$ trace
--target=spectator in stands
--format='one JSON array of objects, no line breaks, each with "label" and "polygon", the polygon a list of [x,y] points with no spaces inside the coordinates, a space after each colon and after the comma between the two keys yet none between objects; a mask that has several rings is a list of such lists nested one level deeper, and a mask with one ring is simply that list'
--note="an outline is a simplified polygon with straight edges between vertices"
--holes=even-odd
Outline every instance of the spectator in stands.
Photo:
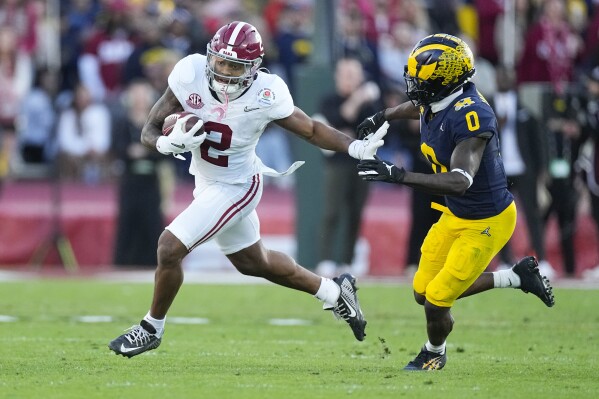
[{"label": "spectator in stands", "polygon": [[548,93],[545,99],[546,103],[545,107],[548,149],[548,166],[549,176],[548,189],[551,196],[551,202],[544,216],[545,223],[554,213],[557,218],[560,231],[561,249],[563,261],[563,270],[566,277],[574,277],[576,270],[576,259],[574,245],[574,238],[576,230],[576,212],[578,201],[580,196],[575,185],[574,163],[578,157],[581,138],[582,122],[584,124],[582,104],[578,95],[574,93],[567,93],[560,95]]},{"label": "spectator in stands", "polygon": [[572,81],[572,75],[575,59],[580,55],[583,45],[581,38],[572,30],[566,18],[566,10],[563,0],[547,0],[542,4],[541,13],[539,19],[527,32],[525,40],[525,46],[518,65],[518,82],[542,82],[551,83],[556,93],[563,93],[566,89],[567,84]]},{"label": "spectator in stands", "polygon": [[123,112],[115,116],[112,133],[112,146],[113,152],[122,169],[119,186],[119,208],[114,258],[114,264],[121,266],[138,266],[153,267],[157,262],[156,251],[152,250],[164,228],[164,222],[161,207],[161,195],[158,168],[161,161],[167,161],[159,153],[151,151],[140,142],[141,130],[149,112],[157,97],[156,92],[147,81],[139,80],[130,83],[122,97]]},{"label": "spectator in stands", "polygon": [[106,9],[98,15],[95,32],[85,41],[82,53],[78,60],[78,72],[81,81],[87,88],[94,100],[112,100],[117,98],[122,88],[122,71],[125,63],[133,51],[134,45],[131,35],[131,22],[127,16],[127,4],[121,0],[110,0]]},{"label": "spectator in stands", "polygon": [[[515,84],[515,77],[512,68],[501,66],[497,68],[497,93],[489,99],[492,103],[498,122],[498,132],[500,140],[502,158],[506,174],[512,185],[510,190],[517,195],[519,205],[523,207],[527,228],[529,241],[539,261],[539,267],[542,274],[553,276],[555,273],[551,265],[547,262],[541,216],[537,192],[538,186],[544,184],[547,167],[547,139],[539,123],[529,110],[520,103]],[[500,256],[502,263],[499,268],[509,268],[515,263],[515,258],[509,241],[500,252]]]},{"label": "spectator in stands", "polygon": [[377,44],[383,35],[387,35],[392,34],[397,23],[401,22],[403,14],[407,8],[405,0],[381,0],[367,1],[343,0],[339,2],[343,13],[349,13],[356,12],[360,14],[364,17],[364,33],[367,40]]},{"label": "spectator in stands", "polygon": [[61,90],[72,90],[77,82],[79,74],[77,64],[78,59],[83,49],[83,39],[89,37],[94,30],[94,25],[98,14],[100,10],[100,5],[92,0],[76,0],[70,2],[69,6],[61,8],[61,33],[60,37],[61,67]]},{"label": "spectator in stands", "polygon": [[[379,63],[383,85],[403,86],[405,83],[403,77],[403,70],[397,65],[406,65],[408,57],[416,42],[413,32],[413,28],[409,23],[401,21],[397,23],[392,29],[391,34],[381,34],[378,44]],[[423,33],[418,33],[418,37],[422,37]]]},{"label": "spectator in stands", "polygon": [[5,27],[9,27],[14,31],[17,38],[18,48],[31,56],[34,56],[38,43],[38,34],[37,30],[41,14],[43,10],[43,5],[40,1],[4,0],[1,5],[0,10],[0,26]]},{"label": "spectator in stands", "polygon": [[460,33],[457,21],[456,13],[460,0],[428,0],[426,3],[428,14],[432,28],[432,30],[449,34],[458,34]]},{"label": "spectator in stands", "polygon": [[299,2],[288,1],[280,13],[280,19],[277,32],[273,39],[278,51],[278,57],[277,64],[282,67],[283,72],[281,76],[288,86],[292,95],[295,93],[296,85],[294,77],[296,66],[307,61],[309,56],[312,52],[311,26],[310,22],[311,10],[305,5]]},{"label": "spectator in stands", "polygon": [[[474,5],[477,13],[478,21],[478,37],[476,41],[476,45],[479,49],[480,56],[495,65],[499,63],[500,59],[500,55],[497,50],[496,45],[496,25],[499,18],[503,15],[506,2],[500,1],[478,0],[474,0]],[[477,70],[479,65],[477,62]]]},{"label": "spectator in stands", "polygon": [[18,46],[18,37],[15,28],[9,25],[0,26],[0,142],[0,182],[9,172],[9,162],[15,146],[15,125],[20,103],[31,87],[33,79],[33,64],[30,56]]},{"label": "spectator in stands", "polygon": [[368,78],[379,84],[380,80],[380,72],[377,48],[377,43],[371,40],[366,36],[364,16],[356,11],[349,10],[347,13],[338,14],[339,34],[337,39],[339,51],[342,57],[349,57],[358,59],[363,66],[367,74]]},{"label": "spectator in stands", "polygon": [[[500,64],[510,65],[514,65],[516,61],[520,59],[524,46],[526,33],[534,18],[534,14],[535,9],[529,0],[516,0],[512,3],[515,9],[514,15],[506,14],[505,11],[496,16],[494,27],[494,31],[492,35],[494,39],[494,47]],[[479,37],[479,43],[486,49],[485,41]],[[478,1],[476,2],[486,6],[486,1]],[[491,37],[489,31],[485,36]]]},{"label": "spectator in stands", "polygon": [[187,53],[197,53],[205,51],[206,43],[211,40],[211,35],[208,34],[206,25],[204,20],[205,14],[204,6],[203,2],[199,2],[191,0],[179,2],[179,6],[183,6],[190,14],[190,20],[187,26],[187,34],[190,39],[190,46]]},{"label": "spectator in stands", "polygon": [[599,65],[599,2],[594,1],[590,12],[591,17],[588,23],[587,29],[583,36],[585,45],[583,57],[583,61],[585,66],[588,71],[592,70],[597,65]]},{"label": "spectator in stands", "polygon": [[144,67],[145,64],[149,64],[161,57],[163,53],[167,48],[163,41],[163,30],[159,20],[156,18],[148,15],[146,19],[138,21],[135,29],[137,38],[134,48],[124,64],[122,77],[124,86],[137,79],[144,78],[149,78]]},{"label": "spectator in stands", "polygon": [[[591,213],[596,226],[596,230],[599,234],[599,66],[595,66],[585,79],[586,111],[584,114],[585,118],[585,122],[583,126],[583,139],[590,143],[581,154],[577,162],[578,169],[583,172],[584,180],[589,193],[591,205]],[[594,269],[585,270],[583,274],[586,278],[599,279],[599,262]],[[595,247],[599,248],[599,242],[597,242]]]},{"label": "spectator in stands", "polygon": [[263,8],[262,16],[265,22],[267,30],[271,36],[275,36],[278,32],[279,21],[280,19],[280,15],[286,5],[286,0],[268,0]]},{"label": "spectator in stands", "polygon": [[[357,175],[355,159],[344,153],[338,153],[325,150],[324,189],[324,209],[319,231],[320,239],[319,262],[316,268],[317,273],[328,276],[336,275],[344,269],[350,269],[353,263],[356,244],[359,236],[364,206],[368,197],[369,185]],[[379,106],[380,90],[374,82],[365,80],[363,68],[359,60],[347,58],[337,60],[335,72],[335,92],[322,98],[319,109],[327,124],[356,139],[355,125],[360,121],[374,112]],[[337,241],[340,245],[339,255],[336,254]]]},{"label": "spectator in stands", "polygon": [[35,75],[35,81],[32,90],[27,93],[22,102],[20,109],[17,126],[17,133],[18,153],[19,157],[24,163],[35,164],[46,164],[49,160],[49,151],[52,151],[51,144],[54,137],[54,130],[57,117],[54,105],[54,99],[57,93],[58,85],[58,77],[57,73],[46,68],[38,68]]},{"label": "spectator in stands", "polygon": [[409,23],[412,27],[412,32],[414,36],[414,45],[422,35],[428,35],[431,31],[431,20],[429,16],[428,11],[425,7],[425,2],[420,0],[402,0],[400,10],[401,10],[400,19],[405,22]]},{"label": "spectator in stands", "polygon": [[177,51],[185,55],[189,54],[192,47],[192,39],[190,35],[190,25],[193,20],[191,13],[187,10],[183,8],[176,8],[169,17],[169,21],[164,30],[163,37],[164,44],[169,48]]},{"label": "spectator in stands", "polygon": [[94,102],[86,86],[79,84],[75,87],[72,105],[60,113],[57,129],[57,146],[59,161],[59,172],[61,177],[68,180],[82,180],[89,184],[98,183],[106,173],[108,151],[111,143],[110,116],[108,108],[102,103]]}]

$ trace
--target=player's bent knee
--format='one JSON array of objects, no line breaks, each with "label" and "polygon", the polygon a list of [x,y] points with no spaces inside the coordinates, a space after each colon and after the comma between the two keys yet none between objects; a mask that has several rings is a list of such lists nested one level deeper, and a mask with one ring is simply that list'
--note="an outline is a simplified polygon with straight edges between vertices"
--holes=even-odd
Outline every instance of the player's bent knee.
[{"label": "player's bent knee", "polygon": [[420,305],[424,305],[426,300],[426,297],[422,294],[419,293],[415,291],[413,292],[415,301]]},{"label": "player's bent knee", "polygon": [[161,235],[158,242],[157,254],[159,265],[164,266],[175,266],[179,265],[188,252],[184,244],[175,236],[170,231],[166,230]]},{"label": "player's bent knee", "polygon": [[266,262],[265,249],[258,243],[237,252],[227,255],[228,258],[237,270],[244,275],[262,277]]}]

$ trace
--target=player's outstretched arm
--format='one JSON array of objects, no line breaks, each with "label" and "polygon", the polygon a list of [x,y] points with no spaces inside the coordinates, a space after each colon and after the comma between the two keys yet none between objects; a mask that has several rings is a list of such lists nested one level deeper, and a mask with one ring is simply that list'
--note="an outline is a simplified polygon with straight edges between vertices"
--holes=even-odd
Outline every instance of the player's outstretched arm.
[{"label": "player's outstretched arm", "polygon": [[294,112],[288,117],[275,121],[278,125],[291,132],[310,143],[320,148],[337,152],[347,152],[349,145],[354,139],[348,136],[340,131],[321,122],[314,120],[307,115],[296,106]]},{"label": "player's outstretched arm", "polygon": [[387,121],[390,121],[398,119],[419,119],[419,108],[413,105],[411,101],[407,101],[394,107],[384,109],[371,116],[368,117],[361,122],[357,127],[358,137],[362,139],[375,132]]},{"label": "player's outstretched arm", "polygon": [[147,147],[156,150],[156,142],[162,134],[162,126],[166,117],[174,113],[183,111],[183,108],[170,88],[167,88],[163,95],[157,101],[151,109],[141,133],[141,142]]},{"label": "player's outstretched arm", "polygon": [[314,145],[323,149],[338,152],[345,152],[354,158],[359,159],[371,159],[376,154],[376,150],[384,144],[383,138],[387,132],[388,124],[385,124],[370,137],[362,140],[356,140],[350,137],[338,130],[319,121],[313,119],[308,116],[300,109],[296,107],[294,112],[289,117],[275,121],[278,125],[290,131]]},{"label": "player's outstretched arm", "polygon": [[450,170],[444,173],[426,174],[407,171],[402,167],[378,158],[360,161],[357,166],[360,175],[364,180],[375,181],[381,181],[406,185],[418,190],[437,195],[453,195],[457,196],[464,195],[468,188],[472,185],[473,179],[478,170],[487,141],[483,138],[474,137],[462,141],[457,145],[452,154]]}]

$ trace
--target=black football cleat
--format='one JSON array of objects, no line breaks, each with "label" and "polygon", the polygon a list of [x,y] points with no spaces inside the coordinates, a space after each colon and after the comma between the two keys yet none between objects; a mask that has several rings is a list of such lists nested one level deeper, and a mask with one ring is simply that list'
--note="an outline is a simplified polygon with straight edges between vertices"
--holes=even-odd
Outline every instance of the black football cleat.
[{"label": "black football cleat", "polygon": [[445,366],[447,358],[446,353],[441,354],[433,352],[427,351],[425,347],[423,347],[420,352],[415,359],[410,362],[402,369],[408,371],[425,371],[440,370]]},{"label": "black football cleat", "polygon": [[522,259],[513,266],[512,270],[520,277],[521,283],[519,288],[524,292],[533,294],[543,301],[546,306],[551,307],[555,305],[555,300],[549,280],[540,274],[537,261],[533,255]]},{"label": "black football cleat", "polygon": [[146,351],[158,348],[161,342],[161,338],[156,335],[156,330],[149,322],[142,320],[139,325],[135,325],[128,329],[126,333],[118,337],[109,343],[108,347],[118,355],[121,355],[130,358]]},{"label": "black football cleat", "polygon": [[352,330],[355,337],[358,341],[363,341],[366,335],[365,333],[365,329],[367,322],[360,307],[356,292],[357,288],[355,284],[356,280],[355,277],[348,273],[344,273],[337,277],[333,278],[334,282],[340,286],[340,294],[335,306],[331,307],[324,307],[325,310],[331,310],[336,318],[345,320],[349,325]]}]

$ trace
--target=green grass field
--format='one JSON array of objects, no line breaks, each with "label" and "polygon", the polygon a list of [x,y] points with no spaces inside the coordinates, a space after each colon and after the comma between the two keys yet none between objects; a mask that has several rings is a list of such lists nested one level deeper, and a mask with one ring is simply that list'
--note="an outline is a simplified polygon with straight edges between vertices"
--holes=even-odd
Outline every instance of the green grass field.
[{"label": "green grass field", "polygon": [[[0,283],[0,315],[11,316],[16,320],[0,322],[0,398],[173,398],[303,398],[307,399],[353,397],[364,399],[377,398],[598,398],[599,391],[599,290],[556,289],[556,307],[548,309],[536,298],[516,290],[496,290],[459,301],[453,311],[456,323],[448,344],[448,363],[444,370],[437,372],[405,372],[401,370],[426,340],[424,318],[421,308],[413,302],[410,287],[404,285],[362,284],[360,298],[369,323],[365,342],[356,342],[348,326],[319,309],[320,303],[308,295],[272,285],[214,285],[184,284],[170,313],[165,336],[161,348],[130,359],[115,355],[107,349],[107,343],[129,326],[138,322],[148,309],[153,286],[149,284],[127,284],[80,280],[38,280]],[[307,325],[272,325],[271,319],[302,319]],[[175,324],[176,318],[206,318],[207,324]],[[82,316],[112,316],[93,323]]]}]

